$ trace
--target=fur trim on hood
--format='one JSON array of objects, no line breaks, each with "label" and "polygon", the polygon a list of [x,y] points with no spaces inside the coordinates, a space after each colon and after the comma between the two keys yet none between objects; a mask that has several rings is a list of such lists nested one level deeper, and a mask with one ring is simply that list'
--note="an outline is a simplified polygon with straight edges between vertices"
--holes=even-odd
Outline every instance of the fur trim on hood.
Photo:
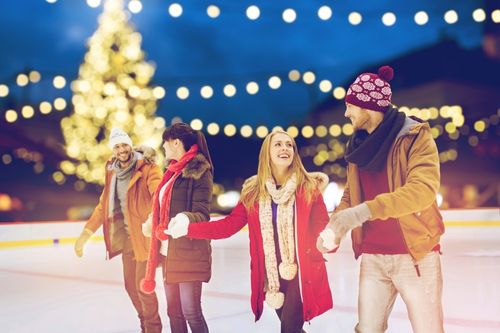
[{"label": "fur trim on hood", "polygon": [[210,164],[203,154],[198,153],[192,160],[188,162],[186,166],[181,173],[184,178],[192,178],[196,180],[200,179],[204,173],[212,168]]}]

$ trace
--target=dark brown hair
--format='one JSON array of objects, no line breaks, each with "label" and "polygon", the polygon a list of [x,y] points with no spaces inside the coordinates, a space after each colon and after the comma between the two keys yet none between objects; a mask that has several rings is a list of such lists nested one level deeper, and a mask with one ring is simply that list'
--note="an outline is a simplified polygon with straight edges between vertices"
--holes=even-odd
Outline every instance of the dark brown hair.
[{"label": "dark brown hair", "polygon": [[183,123],[176,123],[166,128],[162,135],[163,141],[166,141],[178,139],[182,142],[185,150],[188,151],[194,144],[198,144],[198,151],[206,158],[210,165],[213,173],[214,169],[213,165],[208,148],[205,136],[201,131],[195,130],[187,124]]}]

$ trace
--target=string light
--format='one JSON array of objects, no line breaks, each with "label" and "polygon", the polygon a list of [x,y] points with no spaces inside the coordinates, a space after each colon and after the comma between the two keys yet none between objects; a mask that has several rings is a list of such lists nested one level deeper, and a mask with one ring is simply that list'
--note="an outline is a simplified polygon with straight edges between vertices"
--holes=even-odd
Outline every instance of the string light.
[{"label": "string light", "polygon": [[318,10],[318,16],[321,20],[325,21],[330,19],[332,15],[332,9],[328,6],[324,5],[326,6],[321,6]]},{"label": "string light", "polygon": [[448,10],[445,14],[444,16],[444,20],[449,24],[455,24],[458,20],[458,15],[456,11],[452,10]]},{"label": "string light", "polygon": [[283,20],[287,23],[292,23],[296,20],[297,16],[297,15],[294,9],[289,8],[284,10],[282,16]]},{"label": "string light", "polygon": [[183,12],[183,9],[181,5],[177,3],[174,3],[170,5],[168,9],[169,14],[173,17],[176,18],[181,16]]},{"label": "string light", "polygon": [[220,14],[220,10],[217,6],[213,5],[209,5],[207,8],[207,15],[212,18],[217,18]]},{"label": "string light", "polygon": [[247,8],[246,13],[247,17],[251,20],[256,20],[259,18],[260,14],[260,10],[257,6],[253,5]]},{"label": "string light", "polygon": [[355,26],[360,24],[362,21],[362,17],[360,13],[356,12],[351,12],[348,17],[348,22]]}]

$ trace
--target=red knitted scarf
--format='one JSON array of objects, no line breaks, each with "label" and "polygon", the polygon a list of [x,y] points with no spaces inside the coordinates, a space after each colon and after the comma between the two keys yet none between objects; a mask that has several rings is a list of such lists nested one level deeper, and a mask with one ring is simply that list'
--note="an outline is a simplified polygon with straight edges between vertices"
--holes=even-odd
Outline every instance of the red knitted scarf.
[{"label": "red knitted scarf", "polygon": [[[170,213],[170,204],[172,193],[173,185],[185,167],[187,163],[195,157],[198,151],[198,147],[195,143],[178,161],[172,161],[169,165],[160,183],[155,192],[153,200],[152,233],[150,248],[145,277],[141,280],[140,287],[143,292],[149,294],[153,293],[155,288],[155,274],[158,261],[158,257],[160,241],[168,239],[168,235],[164,233],[168,226]],[[167,186],[163,194],[161,206],[159,200],[160,192],[165,183]]]}]

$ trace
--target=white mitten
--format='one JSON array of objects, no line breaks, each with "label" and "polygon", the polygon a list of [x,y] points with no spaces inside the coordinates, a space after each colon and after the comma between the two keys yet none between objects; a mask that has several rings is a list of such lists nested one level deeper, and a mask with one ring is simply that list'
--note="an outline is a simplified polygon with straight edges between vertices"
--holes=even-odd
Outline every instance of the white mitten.
[{"label": "white mitten", "polygon": [[189,219],[187,215],[182,213],[178,213],[175,217],[170,220],[167,231],[165,229],[165,234],[169,235],[173,238],[176,239],[188,235]]},{"label": "white mitten", "polygon": [[336,236],[340,239],[345,235],[348,231],[360,226],[365,222],[371,218],[371,213],[366,203],[363,203],[356,206],[349,208],[343,210],[339,212],[332,215],[330,219],[329,225],[332,229]]},{"label": "white mitten", "polygon": [[152,233],[152,214],[150,214],[147,219],[142,225],[142,232],[145,237],[151,237]]},{"label": "white mitten", "polygon": [[327,251],[331,251],[338,247],[341,240],[337,238],[334,232],[331,228],[327,226],[319,235],[319,239],[320,238],[322,242],[321,246],[327,250]]}]

